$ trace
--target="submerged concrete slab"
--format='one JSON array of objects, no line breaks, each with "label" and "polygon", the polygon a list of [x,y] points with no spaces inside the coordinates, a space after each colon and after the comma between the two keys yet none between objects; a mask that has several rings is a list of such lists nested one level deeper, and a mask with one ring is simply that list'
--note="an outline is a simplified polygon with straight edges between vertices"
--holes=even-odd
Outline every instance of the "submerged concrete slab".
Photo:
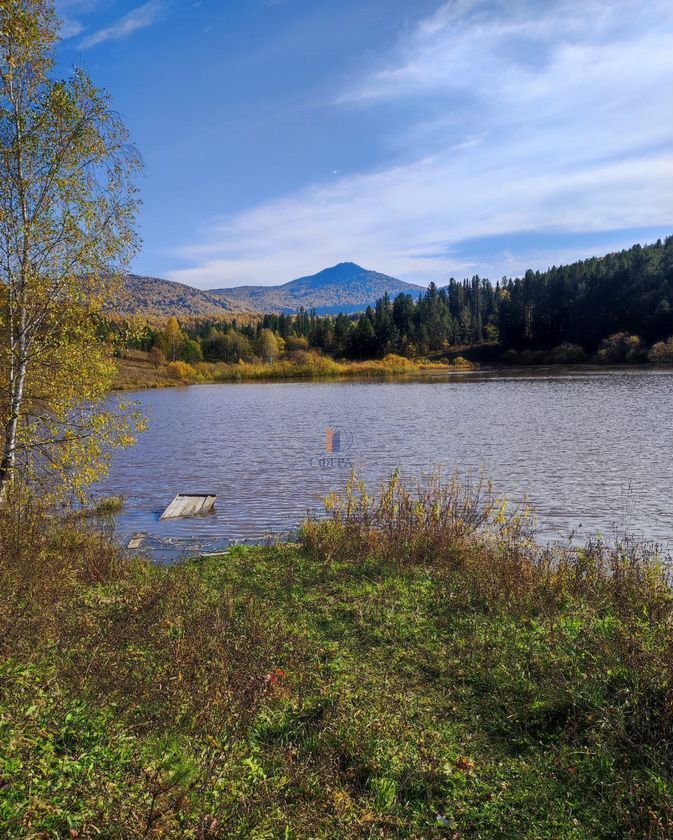
[{"label": "submerged concrete slab", "polygon": [[191,517],[208,513],[212,509],[216,499],[216,495],[211,493],[195,494],[186,494],[179,493],[168,506],[160,517],[161,519]]}]

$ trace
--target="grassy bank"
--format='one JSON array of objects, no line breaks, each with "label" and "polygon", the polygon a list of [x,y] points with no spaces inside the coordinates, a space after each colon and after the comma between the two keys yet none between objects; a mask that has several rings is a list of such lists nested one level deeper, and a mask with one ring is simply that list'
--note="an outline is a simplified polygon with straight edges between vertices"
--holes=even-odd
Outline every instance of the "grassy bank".
[{"label": "grassy bank", "polygon": [[428,486],[411,495],[394,482],[377,500],[364,502],[356,485],[346,502],[332,502],[330,519],[305,525],[300,543],[242,549],[169,569],[121,559],[106,539],[80,524],[63,529],[26,507],[15,521],[5,517],[0,535],[0,834],[4,837],[374,838],[381,837],[521,838],[670,837],[673,831],[671,634],[672,594],[656,556],[626,545],[611,550],[596,543],[579,552],[544,553],[528,539],[525,515],[510,515],[481,488]]},{"label": "grassy bank", "polygon": [[285,359],[270,363],[250,363],[242,362],[234,364],[204,362],[193,365],[177,362],[155,366],[147,353],[140,351],[126,351],[123,357],[118,360],[118,372],[115,384],[116,389],[125,390],[170,387],[189,384],[265,380],[278,380],[291,379],[401,376],[438,373],[448,373],[471,368],[472,364],[461,358],[448,363],[425,360],[411,360],[400,356],[390,355],[380,360],[341,363],[312,352],[295,354],[295,358]]}]

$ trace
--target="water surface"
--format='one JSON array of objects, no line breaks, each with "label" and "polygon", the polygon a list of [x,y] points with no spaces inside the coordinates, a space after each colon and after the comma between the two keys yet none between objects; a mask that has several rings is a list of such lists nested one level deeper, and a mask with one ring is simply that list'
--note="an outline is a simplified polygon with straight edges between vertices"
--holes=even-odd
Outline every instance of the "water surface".
[{"label": "water surface", "polygon": [[[484,469],[498,492],[517,502],[527,493],[538,517],[540,534],[546,540],[564,539],[571,533],[626,531],[667,544],[673,536],[673,372],[652,370],[544,371],[477,373],[420,381],[349,381],[224,384],[138,392],[133,395],[149,419],[149,429],[134,448],[115,454],[110,475],[95,489],[102,495],[123,495],[127,504],[117,523],[121,538],[141,531],[170,547],[209,550],[238,539],[256,539],[292,528],[332,490],[342,489],[351,463],[370,484],[378,483],[397,467],[408,477],[440,467],[450,472]],[[218,495],[215,514],[196,519],[159,521],[159,515],[177,492],[212,491]],[[325,428],[341,428],[341,453],[326,453]]]}]

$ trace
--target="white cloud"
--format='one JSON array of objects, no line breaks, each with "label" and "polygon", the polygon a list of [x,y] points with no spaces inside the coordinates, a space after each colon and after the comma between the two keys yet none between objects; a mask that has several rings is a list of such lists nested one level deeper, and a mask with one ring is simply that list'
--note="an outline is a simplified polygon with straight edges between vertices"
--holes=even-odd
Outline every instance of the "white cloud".
[{"label": "white cloud", "polygon": [[61,20],[61,26],[59,32],[61,39],[67,39],[75,37],[83,31],[84,27],[79,21],[62,15]]},{"label": "white cloud", "polygon": [[131,11],[112,25],[94,32],[83,39],[80,44],[81,49],[87,49],[108,41],[127,37],[139,30],[150,26],[158,20],[162,11],[162,5],[154,0],[149,2]]},{"label": "white cloud", "polygon": [[81,33],[85,28],[83,24],[79,19],[80,14],[85,14],[91,11],[95,6],[95,0],[56,0],[55,5],[56,11],[61,21],[60,36],[63,40],[75,37]]},{"label": "white cloud", "polygon": [[[409,163],[322,184],[212,224],[203,242],[179,250],[192,267],[171,273],[171,278],[206,288],[252,282],[277,283],[345,259],[417,281],[441,280],[483,267],[451,258],[452,245],[464,239],[527,231],[587,232],[661,226],[670,222],[673,203],[673,101],[667,93],[673,81],[673,8],[656,0],[645,6],[632,0],[571,2],[489,4],[464,0],[444,4],[400,45],[395,59],[369,73],[340,97],[335,107],[378,107],[378,102],[404,100],[406,107],[419,95],[434,102],[434,118],[400,129],[398,143]],[[420,146],[431,153],[414,160]]]},{"label": "white cloud", "polygon": [[[441,5],[435,14],[421,23],[406,41],[401,44],[395,61],[368,74],[339,98],[341,102],[374,101],[432,92],[466,91],[492,102],[501,88],[522,83],[535,85],[535,80],[560,80],[548,71],[559,53],[578,47],[596,51],[600,61],[600,49],[637,44],[646,35],[655,36],[670,53],[673,17],[669,2],[651,0],[645,8],[640,0],[585,0],[580,4],[575,0],[553,0],[541,3],[536,0],[497,0],[487,3],[470,0],[455,0]],[[635,69],[628,61],[625,66]]]},{"label": "white cloud", "polygon": [[422,282],[470,274],[475,264],[451,258],[449,243],[477,236],[493,236],[522,230],[597,231],[662,224],[662,207],[672,202],[673,162],[662,154],[635,163],[607,163],[590,171],[580,168],[573,172],[560,165],[541,173],[537,167],[531,172],[526,159],[502,168],[497,161],[476,172],[465,155],[451,160],[432,159],[373,175],[345,179],[335,188],[317,187],[283,201],[271,203],[214,226],[210,242],[183,249],[181,255],[193,261],[194,268],[173,272],[170,278],[204,288],[245,283],[277,283],[343,260],[352,260],[371,268]]}]

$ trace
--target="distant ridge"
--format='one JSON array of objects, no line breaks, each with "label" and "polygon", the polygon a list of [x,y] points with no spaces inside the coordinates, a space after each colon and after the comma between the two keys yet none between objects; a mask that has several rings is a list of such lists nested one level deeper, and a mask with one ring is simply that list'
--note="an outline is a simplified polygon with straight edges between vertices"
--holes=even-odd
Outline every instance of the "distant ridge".
[{"label": "distant ridge", "polygon": [[232,316],[237,313],[295,312],[302,307],[308,310],[314,309],[319,314],[351,313],[364,310],[386,293],[392,298],[403,292],[418,297],[426,288],[359,266],[352,262],[343,262],[312,275],[299,278],[277,286],[244,286],[203,291],[174,281],[132,274],[126,275],[125,290],[110,305],[109,309],[120,315],[143,315],[160,318],[172,316],[183,317]]},{"label": "distant ridge", "polygon": [[159,278],[130,274],[125,277],[125,287],[109,305],[109,310],[123,316],[140,315],[159,318],[174,316],[181,318],[215,316],[230,316],[237,313],[250,311],[243,301],[230,302],[224,294],[217,295],[179,283]]},{"label": "distant ridge", "polygon": [[366,269],[352,262],[343,262],[312,275],[299,278],[277,286],[247,286],[210,290],[209,294],[219,296],[231,303],[237,302],[259,312],[295,312],[301,307],[315,310],[320,314],[334,314],[340,312],[356,312],[364,309],[386,293],[392,298],[401,293],[406,293],[418,296],[424,292],[424,288],[375,271]]}]

